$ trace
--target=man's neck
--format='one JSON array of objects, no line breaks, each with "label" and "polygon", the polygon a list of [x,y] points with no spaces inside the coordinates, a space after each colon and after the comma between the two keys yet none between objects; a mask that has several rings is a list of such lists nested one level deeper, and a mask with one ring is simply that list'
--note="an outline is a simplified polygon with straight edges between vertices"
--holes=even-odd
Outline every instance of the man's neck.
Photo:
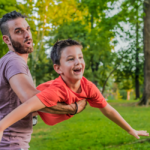
[{"label": "man's neck", "polygon": [[28,54],[22,54],[15,52],[16,54],[22,57],[25,61],[27,64]]},{"label": "man's neck", "polygon": [[22,57],[25,61],[27,64],[28,54],[21,54],[12,50],[9,50],[15,52],[16,54]]}]

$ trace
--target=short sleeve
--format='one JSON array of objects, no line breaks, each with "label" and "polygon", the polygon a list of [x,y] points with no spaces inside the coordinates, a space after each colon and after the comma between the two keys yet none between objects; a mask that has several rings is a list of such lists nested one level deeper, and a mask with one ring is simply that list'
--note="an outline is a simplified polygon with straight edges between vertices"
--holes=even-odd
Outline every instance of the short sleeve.
[{"label": "short sleeve", "polygon": [[58,102],[64,102],[61,100],[65,100],[67,96],[64,87],[63,89],[63,85],[62,87],[58,87],[54,85],[51,85],[48,87],[47,88],[36,95],[40,100],[46,107],[51,107],[57,105]]},{"label": "short sleeve", "polygon": [[92,83],[91,83],[89,87],[89,96],[87,97],[91,97],[87,100],[89,102],[90,106],[98,108],[104,108],[107,104],[106,100],[105,99],[97,87]]},{"label": "short sleeve", "polygon": [[26,63],[23,59],[18,57],[13,57],[15,58],[10,59],[7,63],[5,70],[5,76],[8,81],[9,81],[9,79],[13,76],[17,74],[21,74],[20,73],[28,75],[28,67]]}]

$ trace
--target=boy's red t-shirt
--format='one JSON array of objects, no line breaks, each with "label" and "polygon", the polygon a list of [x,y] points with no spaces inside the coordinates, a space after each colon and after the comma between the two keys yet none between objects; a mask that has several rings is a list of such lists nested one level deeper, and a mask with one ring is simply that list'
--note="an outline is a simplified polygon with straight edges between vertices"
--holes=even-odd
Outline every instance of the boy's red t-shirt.
[{"label": "boy's red t-shirt", "polygon": [[[57,102],[64,102],[67,104],[71,104],[81,100],[85,99],[89,102],[90,106],[98,108],[104,108],[107,104],[106,100],[104,98],[97,87],[90,81],[88,80],[84,77],[82,77],[81,82],[81,89],[82,89],[81,93],[76,93],[71,90],[65,83],[62,79],[60,75],[59,77],[54,80],[50,81],[47,82],[42,84],[37,87],[37,91],[38,90],[42,91],[36,95],[46,107],[51,107],[57,105]],[[54,125],[58,123],[68,119],[72,117],[74,115],[69,115],[51,114],[42,112],[38,112],[44,122],[49,125]]]}]

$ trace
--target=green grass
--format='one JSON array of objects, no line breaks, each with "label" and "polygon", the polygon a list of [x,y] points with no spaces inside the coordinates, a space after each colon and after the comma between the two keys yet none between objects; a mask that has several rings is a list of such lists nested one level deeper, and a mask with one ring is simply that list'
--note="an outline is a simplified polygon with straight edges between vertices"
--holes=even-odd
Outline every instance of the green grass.
[{"label": "green grass", "polygon": [[[32,135],[32,139],[30,143],[30,150],[146,150],[150,149],[150,143],[145,141],[146,142],[141,143],[140,140],[148,139],[148,137],[143,137],[139,140],[137,140],[104,116],[99,110],[100,109],[93,108],[88,105],[86,109],[81,113],[75,116],[69,120],[65,121],[54,126],[46,126],[40,118],[38,123],[35,127]],[[131,126],[138,130],[146,130],[150,133],[150,120],[149,122],[150,114],[150,107],[140,107],[134,105],[135,101],[110,101],[109,103],[120,113]]]}]

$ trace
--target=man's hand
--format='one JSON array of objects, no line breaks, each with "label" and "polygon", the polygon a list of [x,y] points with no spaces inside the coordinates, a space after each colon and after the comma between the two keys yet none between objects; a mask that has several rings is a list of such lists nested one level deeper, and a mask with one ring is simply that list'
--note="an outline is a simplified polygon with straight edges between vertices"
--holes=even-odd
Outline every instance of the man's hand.
[{"label": "man's hand", "polygon": [[135,138],[140,139],[139,135],[140,136],[149,136],[149,132],[148,134],[147,131],[137,131],[133,129],[134,130],[129,131],[128,133],[134,136]]},{"label": "man's hand", "polygon": [[74,103],[69,105],[74,109],[72,109],[73,111],[74,112],[70,114],[73,115],[79,113],[84,110],[87,104],[87,102],[85,98],[84,100],[82,100],[75,103],[77,104]]},{"label": "man's hand", "polygon": [[32,112],[32,117],[39,115],[37,111],[36,112]]},{"label": "man's hand", "polygon": [[3,134],[2,130],[1,132],[0,130],[0,142],[1,142]]},{"label": "man's hand", "polygon": [[78,105],[78,109],[77,113],[78,113],[82,112],[85,108],[87,104],[87,100],[85,98],[84,100],[78,101],[77,104]]},{"label": "man's hand", "polygon": [[[57,105],[47,108],[49,107],[47,107],[40,110],[42,112],[44,112],[52,114],[75,114],[77,108],[75,103],[68,105],[65,103],[57,103]],[[87,104],[86,99],[82,100],[77,102],[78,108],[78,109],[77,113],[79,113],[83,110],[84,110]]]}]

